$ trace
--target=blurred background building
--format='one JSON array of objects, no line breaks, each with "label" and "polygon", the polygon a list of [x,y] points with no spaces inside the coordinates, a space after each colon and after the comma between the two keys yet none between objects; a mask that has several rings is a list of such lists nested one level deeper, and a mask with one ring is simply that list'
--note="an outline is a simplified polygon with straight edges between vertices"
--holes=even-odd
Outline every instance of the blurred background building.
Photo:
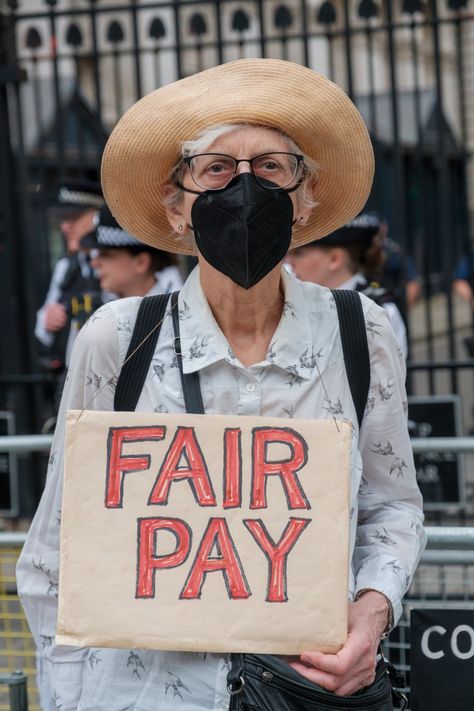
[{"label": "blurred background building", "polygon": [[[63,249],[62,238],[51,214],[56,179],[64,175],[98,179],[102,149],[115,122],[132,103],[154,88],[222,62],[245,57],[275,57],[297,61],[329,76],[352,96],[367,122],[376,155],[376,177],[367,208],[380,214],[395,245],[396,288],[403,303],[407,277],[415,287],[410,309],[405,303],[410,342],[408,389],[411,395],[424,398],[427,409],[411,413],[414,434],[435,432],[427,414],[439,407],[439,425],[451,424],[459,435],[468,432],[473,426],[474,360],[463,342],[473,334],[473,306],[451,289],[459,264],[471,251],[474,219],[474,167],[471,156],[474,145],[474,16],[472,0],[232,0],[154,2],[135,0],[0,0],[0,322],[0,404],[3,432],[39,433],[50,415],[54,377],[40,370],[33,333],[35,314],[44,298],[54,264]],[[21,472],[10,483],[3,508],[11,518],[31,515],[41,490],[46,465],[42,454],[4,461],[4,470]],[[439,461],[419,467],[436,511],[472,514],[472,485],[463,462],[456,460],[455,491],[440,481]]]}]

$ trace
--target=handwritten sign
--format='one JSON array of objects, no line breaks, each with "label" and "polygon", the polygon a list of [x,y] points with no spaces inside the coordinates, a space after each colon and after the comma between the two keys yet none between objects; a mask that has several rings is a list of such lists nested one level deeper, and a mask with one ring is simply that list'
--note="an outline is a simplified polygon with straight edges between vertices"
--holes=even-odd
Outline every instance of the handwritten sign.
[{"label": "handwritten sign", "polygon": [[65,477],[61,521],[61,560],[57,644],[193,651],[235,651],[293,654],[309,649],[336,652],[345,641],[347,626],[350,424],[325,421],[203,415],[70,411],[67,416]]}]

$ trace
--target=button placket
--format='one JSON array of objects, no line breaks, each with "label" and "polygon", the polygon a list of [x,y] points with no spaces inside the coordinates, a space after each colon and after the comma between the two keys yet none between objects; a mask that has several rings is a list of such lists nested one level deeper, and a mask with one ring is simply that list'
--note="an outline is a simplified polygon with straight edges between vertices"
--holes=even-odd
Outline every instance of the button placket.
[{"label": "button placket", "polygon": [[260,390],[259,385],[247,372],[240,382],[239,395],[239,414],[254,416],[260,414]]}]

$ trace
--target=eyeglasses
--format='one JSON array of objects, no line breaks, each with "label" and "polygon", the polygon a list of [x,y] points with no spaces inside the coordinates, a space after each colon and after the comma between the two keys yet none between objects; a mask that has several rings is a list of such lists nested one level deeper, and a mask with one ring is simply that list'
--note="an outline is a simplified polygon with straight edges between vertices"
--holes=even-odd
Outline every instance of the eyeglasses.
[{"label": "eyeglasses", "polygon": [[[250,169],[256,180],[263,188],[274,189],[289,187],[296,179],[300,179],[303,171],[303,155],[284,152],[274,152],[258,155],[251,159],[236,159],[225,154],[207,153],[184,157],[184,162],[189,168],[191,176],[196,185],[204,190],[222,190],[235,177],[239,163],[244,162],[250,164]],[[275,185],[268,185],[268,180]]]}]

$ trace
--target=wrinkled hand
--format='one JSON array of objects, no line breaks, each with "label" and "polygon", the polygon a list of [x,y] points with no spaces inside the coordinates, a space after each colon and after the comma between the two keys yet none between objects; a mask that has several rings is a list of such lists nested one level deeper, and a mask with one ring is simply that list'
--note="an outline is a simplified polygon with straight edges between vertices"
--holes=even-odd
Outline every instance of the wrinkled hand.
[{"label": "wrinkled hand", "polygon": [[59,303],[50,303],[45,309],[44,323],[46,330],[53,332],[61,330],[65,325],[67,321],[67,315],[65,307]]},{"label": "wrinkled hand", "polygon": [[349,604],[348,636],[345,644],[337,654],[326,654],[319,652],[306,652],[301,655],[301,661],[292,662],[291,666],[298,672],[311,681],[340,696],[348,696],[373,682],[375,677],[375,660],[380,638],[386,627],[388,611],[388,603],[384,596],[375,591],[370,591],[362,595],[357,602]]}]

